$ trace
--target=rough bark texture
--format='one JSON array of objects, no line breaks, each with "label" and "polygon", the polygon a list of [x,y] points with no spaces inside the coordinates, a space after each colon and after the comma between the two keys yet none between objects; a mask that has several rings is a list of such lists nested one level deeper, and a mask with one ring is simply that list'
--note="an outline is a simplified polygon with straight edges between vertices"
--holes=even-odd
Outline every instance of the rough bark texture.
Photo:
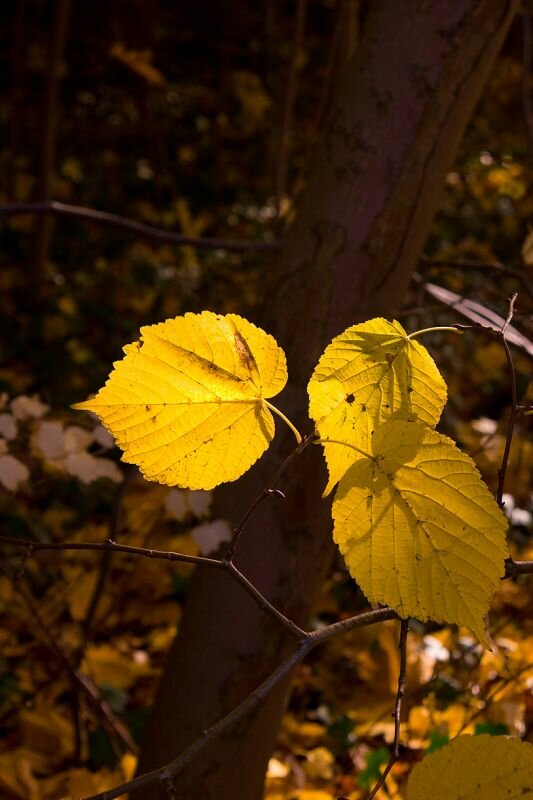
[{"label": "rough bark texture", "polygon": [[[400,303],[422,249],[446,172],[515,12],[518,2],[497,0],[382,0],[371,4],[357,51],[345,69],[295,222],[282,253],[273,265],[261,322],[287,351],[291,381],[279,404],[302,428],[306,430],[306,383],[321,351],[333,336],[358,320],[388,313]],[[140,760],[140,772],[159,766],[182,749],[240,701],[274,668],[290,643],[225,574],[198,570],[178,638],[171,649]],[[305,624],[328,563],[331,545],[328,504],[320,499],[325,481],[317,448],[309,448],[282,483],[288,500],[263,504],[243,538],[237,564],[274,603],[300,624]],[[176,779],[176,797],[182,800],[260,800],[264,773],[289,688],[285,683],[252,717],[208,749]],[[270,454],[237,485],[223,490],[218,505],[230,519],[236,521],[292,445],[287,434],[279,432]],[[166,797],[157,789],[142,794],[150,800]]]}]

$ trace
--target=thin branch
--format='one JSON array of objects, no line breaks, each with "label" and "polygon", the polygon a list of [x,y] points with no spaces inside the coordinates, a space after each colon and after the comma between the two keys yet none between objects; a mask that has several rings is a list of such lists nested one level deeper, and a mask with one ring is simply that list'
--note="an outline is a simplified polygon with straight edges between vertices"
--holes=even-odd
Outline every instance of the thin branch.
[{"label": "thin branch", "polygon": [[[82,658],[84,648],[89,640],[92,627],[111,565],[111,550],[108,548],[103,552],[97,581],[90,598],[82,625],[83,637],[83,643],[78,655],[79,663]],[[114,500],[109,525],[109,539],[114,541],[118,533],[123,499],[128,481],[128,476],[133,473],[127,473],[117,490]]]},{"label": "thin branch", "polygon": [[383,607],[358,614],[348,618],[307,633],[306,637],[314,642],[313,647],[328,641],[336,635],[342,634],[358,628],[389,620],[399,619],[398,615],[395,611],[388,607]]},{"label": "thin branch", "polygon": [[533,561],[514,561],[511,559],[507,559],[505,566],[506,571],[505,573],[505,577],[516,577],[520,575],[533,574]]},{"label": "thin branch", "polygon": [[23,564],[37,551],[85,550],[85,551],[116,552],[137,556],[174,562],[175,561],[196,564],[201,564],[225,570],[230,574],[268,615],[281,625],[293,636],[299,639],[304,632],[294,623],[271,604],[268,600],[238,569],[231,561],[214,559],[205,557],[182,554],[172,551],[163,551],[120,544],[110,540],[97,543],[62,543],[36,542],[8,537],[0,536],[0,544],[10,545],[27,548]]},{"label": "thin branch", "polygon": [[291,669],[305,657],[312,649],[342,632],[366,626],[397,617],[396,613],[387,607],[363,613],[313,632],[307,633],[297,645],[294,651],[240,704],[206,731],[178,756],[163,767],[145,774],[114,788],[89,797],[84,800],[113,800],[128,792],[159,783],[166,787],[187,764],[214,739],[257,707],[260,703]]},{"label": "thin branch", "polygon": [[[239,577],[241,574],[238,569],[229,569],[228,564],[233,562],[205,557],[179,553],[172,551],[164,551],[121,544],[108,539],[104,542],[87,542],[83,543],[73,542],[39,542],[0,535],[0,545],[12,546],[26,550],[25,561],[38,551],[67,551],[71,550],[92,551],[106,551],[115,552],[153,559],[206,565],[226,570],[232,574],[251,595],[258,599],[259,592],[254,588],[250,589],[251,584],[245,576]],[[506,570],[505,577],[515,577],[521,574],[531,574],[533,570],[533,561],[514,561],[510,558],[506,563]],[[348,621],[344,620],[335,624],[341,632]],[[265,603],[267,607],[272,605],[261,595],[261,603]],[[280,613],[276,611],[273,617]]]},{"label": "thin branch", "polygon": [[[231,725],[241,719],[261,702],[278,682],[315,647],[342,633],[361,627],[392,619],[398,619],[397,613],[388,607],[366,612],[313,631],[305,632],[271,605],[231,561],[220,561],[208,558],[118,544],[109,540],[102,543],[51,543],[35,542],[8,537],[0,537],[0,543],[27,548],[29,555],[38,550],[112,550],[150,558],[206,564],[227,570],[272,617],[298,640],[294,652],[279,665],[263,683],[237,707],[209,729],[187,749],[165,766],[112,789],[91,797],[86,800],[113,800],[128,791],[142,788],[160,782],[166,789],[173,784],[174,778],[196,754]],[[393,756],[398,759],[399,741],[399,724],[401,705],[405,689],[405,646],[404,641],[407,636],[407,623],[403,621],[400,641],[401,661],[395,712],[395,744]],[[506,576],[533,572],[533,562],[510,562],[506,566]],[[77,680],[82,680],[85,688],[85,677],[76,673]],[[383,781],[392,767],[392,762],[384,774]],[[273,480],[277,480],[283,464]],[[290,458],[297,454],[294,450]]]},{"label": "thin branch", "polygon": [[[423,280],[420,275],[415,275],[415,279],[425,291],[445,305],[450,307],[471,321],[476,326],[480,326],[490,332],[501,334],[501,330],[506,321],[503,317],[482,304],[437,285]],[[533,342],[512,325],[508,325],[506,332],[507,341],[520,348],[533,358]]]},{"label": "thin branch", "polygon": [[267,613],[295,638],[299,640],[305,637],[307,633],[289,618],[273,606],[255,586],[235,565],[232,561],[227,561],[224,566],[229,573],[248,593],[256,602],[261,609]]},{"label": "thin branch", "polygon": [[388,775],[399,757],[401,722],[401,707],[405,692],[407,682],[406,678],[407,656],[407,640],[409,629],[409,620],[402,619],[401,624],[399,645],[400,655],[400,663],[397,692],[394,711],[392,715],[394,719],[394,731],[393,750],[389,760],[380,778],[368,796],[368,800],[373,800],[380,788],[384,785]]},{"label": "thin branch", "polygon": [[517,412],[517,392],[516,375],[512,357],[506,337],[506,332],[510,324],[513,317],[515,303],[518,295],[515,292],[509,300],[509,309],[507,317],[501,329],[501,334],[502,342],[505,352],[510,375],[511,391],[511,408],[504,451],[500,467],[498,471],[498,481],[497,494],[496,498],[499,505],[502,506],[505,481]]},{"label": "thin branch", "polygon": [[65,216],[100,225],[123,229],[149,240],[167,242],[185,246],[192,246],[202,249],[213,249],[234,252],[261,251],[270,251],[279,249],[281,245],[279,241],[254,241],[223,239],[207,237],[192,237],[179,234],[118,215],[85,207],[67,204],[55,201],[48,202],[36,202],[0,204],[0,220],[4,217],[17,216],[25,214]]},{"label": "thin branch", "polygon": [[485,714],[490,707],[494,699],[503,689],[519,679],[523,674],[531,672],[531,664],[528,662],[520,667],[519,669],[505,677],[500,675],[495,678],[494,682],[488,692],[483,698],[483,704],[478,707],[471,713],[469,717],[464,720],[457,734],[459,735],[477,718],[483,714]]},{"label": "thin branch", "polygon": [[102,551],[108,550],[112,552],[119,552],[148,558],[197,564],[204,564],[219,567],[223,566],[221,561],[207,557],[182,554],[172,551],[164,551],[121,544],[109,539],[103,542],[39,542],[11,537],[0,536],[0,544],[12,545],[16,547],[21,547],[29,550],[29,556],[38,551],[65,550]]},{"label": "thin branch", "polygon": [[262,502],[269,497],[276,496],[284,500],[284,494],[279,490],[275,488],[278,481],[284,472],[294,459],[303,452],[313,439],[313,433],[304,437],[300,443],[292,450],[282,463],[265,489],[260,493],[247,510],[238,524],[234,529],[232,539],[223,560],[229,562],[233,560],[236,548],[241,535],[247,523],[255,511]]},{"label": "thin branch", "polygon": [[[73,684],[82,691],[89,705],[100,718],[112,736],[116,737],[130,752],[137,753],[137,747],[124,725],[117,719],[108,703],[101,695],[99,691],[90,678],[73,667],[69,659],[51,632],[48,626],[42,617],[30,593],[19,583],[17,587],[18,592],[44,638],[47,647],[69,676]],[[11,581],[15,583],[15,577],[6,569],[4,565],[0,564],[0,568]]]}]

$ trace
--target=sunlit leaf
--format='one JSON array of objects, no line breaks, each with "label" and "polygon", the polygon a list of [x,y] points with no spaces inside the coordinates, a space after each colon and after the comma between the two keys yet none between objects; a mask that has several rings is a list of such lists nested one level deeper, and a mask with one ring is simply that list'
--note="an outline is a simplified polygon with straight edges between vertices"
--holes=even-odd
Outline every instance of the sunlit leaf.
[{"label": "sunlit leaf", "polygon": [[[349,328],[331,342],[318,362],[308,386],[310,401],[309,412],[322,439],[346,442],[366,452],[370,451],[370,438],[379,425],[390,417],[421,421],[433,427],[438,421],[447,398],[446,386],[433,360],[425,348],[414,339],[410,339],[400,323],[377,318]],[[353,462],[354,453],[340,443],[324,443],[325,455],[329,472],[329,481],[324,494],[328,494]]]},{"label": "sunlit leaf", "polygon": [[451,440],[419,423],[392,420],[380,427],[372,438],[372,457],[357,460],[339,484],[333,505],[334,537],[344,555],[350,572],[371,602],[389,605],[401,616],[459,624],[470,628],[481,641],[487,644],[483,621],[492,594],[504,571],[506,519],[479,475],[472,460],[457,449]]},{"label": "sunlit leaf", "polygon": [[407,800],[494,800],[533,800],[533,745],[516,739],[481,735],[477,736],[460,736],[449,744],[428,756],[413,769],[408,785]]},{"label": "sunlit leaf", "polygon": [[141,329],[141,341],[124,347],[126,357],[117,363],[106,384],[94,398],[75,407],[96,412],[124,452],[123,460],[138,465],[146,478],[162,483],[196,489],[209,489],[223,482],[237,479],[263,454],[274,436],[274,422],[265,400],[281,391],[287,379],[285,355],[272,337],[237,315],[220,316],[210,312],[190,314]]}]

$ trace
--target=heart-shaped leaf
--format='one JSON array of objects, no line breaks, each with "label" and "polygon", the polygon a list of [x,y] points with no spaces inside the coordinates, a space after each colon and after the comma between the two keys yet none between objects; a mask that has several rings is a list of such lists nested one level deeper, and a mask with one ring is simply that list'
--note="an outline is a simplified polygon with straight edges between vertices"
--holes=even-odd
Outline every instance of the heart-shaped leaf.
[{"label": "heart-shaped leaf", "polygon": [[223,316],[206,311],[200,314],[189,314],[141,329],[141,340],[124,348],[126,355],[115,367],[106,384],[95,397],[74,407],[96,413],[124,451],[123,460],[138,465],[145,478],[166,484],[194,489],[209,489],[223,482],[235,480],[248,470],[267,448],[274,435],[274,422],[266,399],[280,392],[287,380],[285,355],[272,337],[246,320],[234,314]]},{"label": "heart-shaped leaf", "polygon": [[378,318],[349,328],[331,342],[318,362],[308,386],[310,400],[309,413],[321,438],[325,440],[324,447],[329,474],[329,481],[324,494],[328,494],[353,462],[353,451],[343,446],[343,441],[369,453],[372,433],[386,420],[392,417],[410,420],[418,420],[433,427],[438,421],[447,398],[446,385],[428,351],[418,342],[408,336],[400,323]]}]

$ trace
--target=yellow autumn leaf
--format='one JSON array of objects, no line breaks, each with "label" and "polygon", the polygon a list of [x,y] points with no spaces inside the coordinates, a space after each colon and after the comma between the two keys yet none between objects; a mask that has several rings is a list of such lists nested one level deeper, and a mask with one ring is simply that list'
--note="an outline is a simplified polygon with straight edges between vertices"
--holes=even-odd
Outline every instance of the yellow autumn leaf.
[{"label": "yellow autumn leaf", "polygon": [[488,647],[483,624],[491,596],[504,570],[504,559],[507,553],[505,537],[507,521],[480,476],[472,460],[458,449],[451,440],[420,423],[391,420],[379,427],[372,438],[372,457],[358,459],[341,480],[333,503],[334,537],[344,556],[350,572],[371,602],[389,605],[403,618],[411,616],[424,621],[429,619],[466,626]]},{"label": "yellow autumn leaf", "polygon": [[130,688],[139,678],[151,676],[156,672],[151,666],[148,658],[143,651],[123,652],[109,642],[96,645],[89,645],[86,650],[82,666],[83,671],[90,676],[96,685],[100,687],[111,687],[118,690],[125,690]]},{"label": "yellow autumn leaf", "polygon": [[269,409],[276,411],[266,400],[283,390],[287,377],[285,354],[272,337],[246,320],[234,314],[222,316],[206,311],[200,314],[193,313],[141,329],[141,340],[124,348],[126,356],[118,362],[105,385],[94,398],[74,407],[95,412],[124,451],[123,460],[137,465],[147,479],[170,485],[196,489],[210,489],[223,482],[235,480],[250,468],[267,448],[274,435],[274,422]]},{"label": "yellow autumn leaf", "polygon": [[[81,573],[76,569],[77,575],[68,588],[68,593],[67,597],[68,607],[73,620],[77,622],[83,622],[86,616],[99,576],[99,572],[96,569]],[[98,612],[97,616],[100,620],[105,619],[112,609],[113,603],[111,596],[106,593],[102,593],[98,607]]]},{"label": "yellow autumn leaf", "polygon": [[460,736],[449,744],[428,756],[414,768],[409,780],[407,795],[408,800],[497,800],[533,800],[533,744],[501,736],[485,735],[475,736]]},{"label": "yellow autumn leaf", "polygon": [[421,421],[433,427],[438,421],[447,398],[446,385],[433,360],[425,348],[407,334],[399,322],[377,318],[349,328],[331,342],[318,362],[308,386],[310,400],[309,413],[314,422],[321,439],[335,441],[323,443],[329,474],[329,480],[324,495],[328,494],[353,462],[354,453],[341,442],[345,442],[366,452],[370,451],[370,439],[374,430],[390,417]]}]

